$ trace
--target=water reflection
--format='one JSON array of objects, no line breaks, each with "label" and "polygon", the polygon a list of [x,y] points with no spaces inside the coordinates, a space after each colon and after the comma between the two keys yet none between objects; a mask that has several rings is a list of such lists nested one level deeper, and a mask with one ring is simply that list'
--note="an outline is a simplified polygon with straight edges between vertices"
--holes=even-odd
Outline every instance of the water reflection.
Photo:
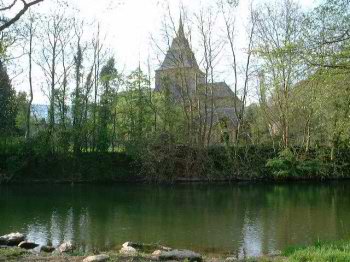
[{"label": "water reflection", "polygon": [[22,231],[28,234],[29,239],[41,244],[51,243],[56,246],[63,241],[70,240],[77,242],[82,250],[117,248],[122,243],[129,240],[151,243],[161,243],[180,248],[188,248],[204,252],[222,252],[241,257],[246,255],[251,256],[269,253],[296,244],[306,244],[320,239],[331,240],[349,237],[350,222],[350,182],[308,185],[304,184],[280,185],[249,184],[245,185],[189,185],[167,186],[135,185],[96,186],[82,185],[72,187],[60,185],[52,186],[0,186],[0,235],[13,231]]}]

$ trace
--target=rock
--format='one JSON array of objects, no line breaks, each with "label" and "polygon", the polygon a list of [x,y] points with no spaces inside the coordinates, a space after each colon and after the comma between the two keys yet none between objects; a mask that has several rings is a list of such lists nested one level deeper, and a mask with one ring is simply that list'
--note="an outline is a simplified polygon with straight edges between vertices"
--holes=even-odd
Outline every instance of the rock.
[{"label": "rock", "polygon": [[134,248],[130,246],[126,246],[122,245],[124,246],[120,249],[120,253],[126,255],[133,255],[137,254],[137,250]]},{"label": "rock", "polygon": [[161,250],[157,250],[152,253],[152,257],[158,258],[160,256],[162,251]]},{"label": "rock", "polygon": [[224,260],[228,262],[237,261],[237,258],[233,257],[228,257]]},{"label": "rock", "polygon": [[96,255],[87,257],[82,261],[84,262],[98,262],[107,261],[109,258],[109,256],[105,254],[99,254],[101,255]]},{"label": "rock", "polygon": [[61,244],[58,248],[59,252],[63,253],[72,252],[75,248],[72,242],[68,241],[69,242],[65,242]]},{"label": "rock", "polygon": [[18,247],[25,249],[33,249],[39,246],[39,245],[33,242],[23,241],[22,242],[18,244]]},{"label": "rock", "polygon": [[[136,245],[134,243],[130,242],[126,242],[121,246],[124,247],[130,247],[128,246],[133,247],[133,245]],[[135,248],[135,247],[134,246],[134,248]]]},{"label": "rock", "polygon": [[271,251],[273,252],[269,253],[269,256],[273,256],[271,257],[277,256],[281,256],[282,254],[282,252],[278,250],[274,250],[276,251]]},{"label": "rock", "polygon": [[41,246],[40,251],[42,252],[51,253],[56,249],[52,246],[48,246],[44,245],[45,246]]},{"label": "rock", "polygon": [[195,262],[199,262],[203,261],[202,256],[199,254],[189,250],[175,250],[167,251],[157,250],[153,252],[152,257],[155,259],[163,261],[173,260],[180,261],[188,260],[192,262],[197,261]]},{"label": "rock", "polygon": [[0,236],[0,245],[12,246],[16,246],[20,243],[25,240],[25,235],[17,232],[18,233],[11,233],[6,235]]},{"label": "rock", "polygon": [[149,244],[130,242],[125,242],[122,246],[126,249],[128,248],[126,247],[131,247],[137,250],[138,252],[149,253],[153,252],[155,250],[169,251],[173,249],[172,248],[156,244]]}]

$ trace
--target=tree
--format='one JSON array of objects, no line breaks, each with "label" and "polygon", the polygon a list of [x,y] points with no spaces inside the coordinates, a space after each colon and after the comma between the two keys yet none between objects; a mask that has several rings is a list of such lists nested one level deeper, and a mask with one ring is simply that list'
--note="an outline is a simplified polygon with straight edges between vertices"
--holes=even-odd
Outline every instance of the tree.
[{"label": "tree", "polygon": [[[1,19],[2,24],[0,26],[0,32],[1,32],[9,27],[20,19],[29,9],[32,6],[39,4],[39,3],[45,1],[43,0],[37,0],[31,1],[22,0],[18,1],[21,2],[23,6],[22,7],[18,13],[16,15],[9,19]],[[16,8],[16,6],[17,0],[11,0],[13,1],[9,4],[5,5],[2,3],[0,8],[0,12],[9,11],[10,11]]]},{"label": "tree", "polygon": [[110,133],[108,129],[108,123],[110,123],[112,115],[111,112],[111,106],[113,97],[115,93],[115,89],[114,89],[117,85],[118,73],[115,67],[115,62],[114,58],[110,58],[107,62],[102,68],[100,74],[100,81],[103,89],[101,97],[99,112],[98,140],[97,147],[98,151],[104,152],[108,150],[110,143]]},{"label": "tree", "polygon": [[[72,18],[65,16],[65,7],[57,6],[53,6],[57,8],[43,18],[42,25],[40,29],[42,46],[41,47],[41,58],[39,62],[39,65],[43,71],[46,82],[48,88],[49,104],[48,132],[51,137],[51,143],[54,143],[55,128],[56,124],[56,112],[57,106],[60,111],[61,116],[60,120],[63,133],[61,137],[65,139],[67,135],[65,132],[65,122],[67,106],[66,100],[67,98],[67,84],[69,71],[73,64],[74,63],[66,59],[67,54],[66,50],[71,40],[71,32]],[[52,149],[54,150],[54,144]]]},{"label": "tree", "polygon": [[317,68],[324,67],[322,68],[336,69],[348,72],[350,68],[349,58],[350,46],[350,2],[347,0],[330,0],[323,3],[307,14],[303,25],[304,41],[301,51],[306,62],[313,67]]},{"label": "tree", "polygon": [[[246,55],[246,59],[244,63],[242,82],[241,86],[243,86],[240,99],[234,99],[233,104],[235,111],[237,119],[237,129],[235,135],[235,142],[236,146],[239,144],[241,136],[241,130],[243,125],[245,121],[245,111],[247,104],[247,99],[249,92],[249,83],[251,76],[252,67],[251,62],[253,53],[254,43],[254,37],[256,29],[256,18],[252,5],[250,8],[249,27],[247,48],[245,50]],[[224,20],[225,28],[226,39],[229,45],[230,54],[232,59],[232,65],[231,65],[234,77],[234,93],[238,98],[240,80],[239,75],[239,64],[237,56],[238,56],[235,45],[236,21],[234,14],[235,11],[238,6],[238,1],[224,1],[220,0],[219,3],[219,7],[222,14]]]},{"label": "tree", "polygon": [[27,48],[26,52],[28,56],[28,60],[29,68],[28,72],[29,90],[29,100],[27,104],[26,123],[26,127],[25,136],[28,140],[30,138],[31,132],[30,120],[31,116],[31,109],[34,96],[33,91],[32,71],[33,71],[33,48],[35,33],[36,26],[35,21],[36,18],[31,12],[27,21],[24,26],[24,37],[26,40],[27,44],[26,48]]},{"label": "tree", "polygon": [[152,105],[149,100],[150,94],[148,77],[142,71],[140,67],[130,73],[126,80],[126,91],[121,92],[118,94],[117,107],[117,112],[120,117],[118,123],[121,135],[124,136],[127,141],[134,144],[142,144],[148,136],[149,137],[152,130],[153,120]]},{"label": "tree", "polygon": [[77,27],[75,29],[77,38],[76,53],[74,57],[75,76],[75,88],[72,97],[73,97],[72,102],[73,127],[73,149],[76,153],[81,151],[82,141],[83,138],[81,133],[82,129],[83,111],[83,91],[81,85],[82,80],[83,60],[83,52],[81,44],[82,30],[80,33]]},{"label": "tree", "polygon": [[16,93],[12,85],[5,66],[1,60],[0,62],[0,134],[6,136],[14,133],[16,129],[16,117],[17,113],[16,98]]},{"label": "tree", "polygon": [[265,4],[255,11],[256,21],[256,46],[255,50],[259,57],[261,62],[260,74],[264,80],[264,85],[267,99],[260,100],[267,102],[264,106],[268,111],[270,115],[274,113],[273,122],[277,127],[282,136],[282,143],[283,147],[289,147],[290,131],[290,119],[292,115],[290,94],[293,87],[301,78],[303,69],[301,59],[298,53],[300,43],[302,18],[299,6],[291,0],[284,0],[281,5],[277,5],[273,6]]}]

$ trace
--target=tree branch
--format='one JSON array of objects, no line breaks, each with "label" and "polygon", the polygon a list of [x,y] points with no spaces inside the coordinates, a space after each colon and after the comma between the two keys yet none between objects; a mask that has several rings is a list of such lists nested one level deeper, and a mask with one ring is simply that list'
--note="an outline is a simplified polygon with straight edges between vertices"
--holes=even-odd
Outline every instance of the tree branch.
[{"label": "tree branch", "polygon": [[9,5],[4,7],[0,8],[0,11],[3,11],[11,9],[15,4],[16,4],[17,0],[15,0],[12,2],[13,3]]},{"label": "tree branch", "polygon": [[[0,32],[4,30],[9,27],[20,19],[20,18],[30,7],[43,1],[45,0],[36,0],[29,3],[28,4],[25,0],[21,0],[24,6],[23,7],[15,16],[6,22],[2,25],[0,27]],[[14,5],[16,1],[13,2],[12,6]]]}]

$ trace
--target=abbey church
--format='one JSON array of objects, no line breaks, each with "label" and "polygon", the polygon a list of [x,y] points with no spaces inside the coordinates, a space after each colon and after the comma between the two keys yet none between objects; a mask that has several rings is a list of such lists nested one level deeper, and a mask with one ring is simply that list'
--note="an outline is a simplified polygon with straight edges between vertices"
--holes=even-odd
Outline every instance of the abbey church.
[{"label": "abbey church", "polygon": [[196,119],[207,126],[212,126],[206,129],[211,131],[211,144],[220,143],[228,140],[233,141],[235,137],[235,133],[238,123],[235,108],[240,108],[240,101],[228,85],[224,82],[212,82],[199,67],[194,54],[190,47],[189,42],[185,35],[181,17],[179,27],[176,36],[173,40],[159,69],[155,70],[155,91],[161,91],[167,88],[173,99],[187,108],[195,108],[199,113],[201,120]]}]

